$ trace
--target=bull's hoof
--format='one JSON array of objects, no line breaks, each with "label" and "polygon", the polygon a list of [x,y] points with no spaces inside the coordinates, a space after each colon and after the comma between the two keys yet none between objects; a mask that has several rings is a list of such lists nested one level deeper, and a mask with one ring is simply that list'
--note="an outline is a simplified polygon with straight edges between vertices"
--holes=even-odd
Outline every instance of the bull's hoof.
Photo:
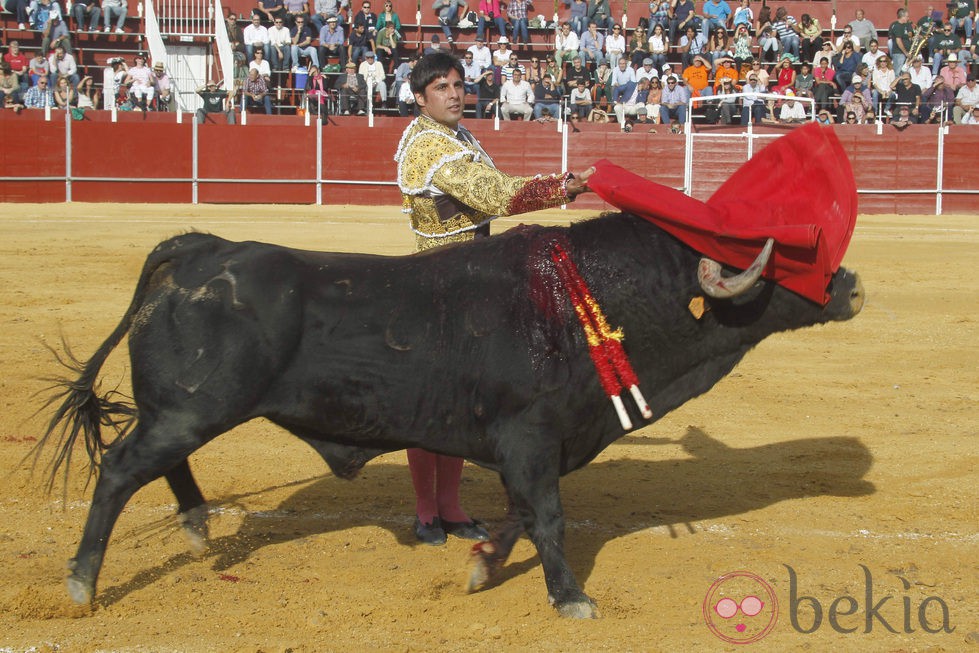
[{"label": "bull's hoof", "polygon": [[470,573],[466,591],[472,593],[480,590],[485,587],[499,566],[495,558],[496,546],[490,542],[480,542],[472,546],[470,561]]},{"label": "bull's hoof", "polygon": [[88,605],[92,603],[94,592],[94,586],[90,583],[72,574],[66,580],[68,593],[73,602],[80,605]]},{"label": "bull's hoof", "polygon": [[198,506],[178,515],[178,520],[187,538],[190,550],[194,555],[199,557],[204,555],[208,549],[209,530],[207,525],[208,511],[207,504]]},{"label": "bull's hoof", "polygon": [[600,615],[596,605],[589,597],[582,595],[581,599],[572,601],[558,602],[551,601],[561,617],[567,618],[584,619],[598,619]]}]

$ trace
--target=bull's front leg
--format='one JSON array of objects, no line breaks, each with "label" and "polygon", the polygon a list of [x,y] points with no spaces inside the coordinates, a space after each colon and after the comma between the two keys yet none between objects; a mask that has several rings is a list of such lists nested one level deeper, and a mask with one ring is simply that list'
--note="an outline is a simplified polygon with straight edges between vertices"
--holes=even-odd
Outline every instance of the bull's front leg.
[{"label": "bull's front leg", "polygon": [[562,616],[576,618],[598,618],[597,606],[581,589],[567,561],[563,550],[564,536],[564,519],[559,490],[558,456],[543,456],[538,452],[504,464],[503,476],[511,502],[517,511],[530,538],[537,550],[543,566],[550,601]]}]

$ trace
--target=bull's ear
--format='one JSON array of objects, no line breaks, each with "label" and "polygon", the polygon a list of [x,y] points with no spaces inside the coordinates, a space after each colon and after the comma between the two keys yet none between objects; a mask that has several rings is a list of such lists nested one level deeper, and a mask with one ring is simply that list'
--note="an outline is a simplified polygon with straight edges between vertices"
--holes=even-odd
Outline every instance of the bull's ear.
[{"label": "bull's ear", "polygon": [[698,279],[700,286],[707,295],[716,299],[729,299],[747,291],[757,282],[768,262],[774,246],[774,239],[770,237],[756,259],[747,269],[736,275],[729,277],[723,277],[721,265],[717,262],[705,257],[700,260],[698,268]]}]

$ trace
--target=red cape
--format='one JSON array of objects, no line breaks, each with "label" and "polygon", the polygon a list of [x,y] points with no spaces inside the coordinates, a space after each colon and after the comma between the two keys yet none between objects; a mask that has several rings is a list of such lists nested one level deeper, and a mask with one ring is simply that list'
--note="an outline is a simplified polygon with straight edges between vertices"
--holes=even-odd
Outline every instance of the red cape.
[{"label": "red cape", "polygon": [[667,186],[651,182],[605,160],[597,162],[587,185],[607,203],[653,222],[694,249],[715,260],[743,270],[751,264],[769,236],[777,242],[764,275],[796,293],[823,305],[828,301],[827,286],[843,258],[855,225],[857,206],[856,188],[849,160],[833,130],[811,123],[775,140],[744,164],[704,203]]}]

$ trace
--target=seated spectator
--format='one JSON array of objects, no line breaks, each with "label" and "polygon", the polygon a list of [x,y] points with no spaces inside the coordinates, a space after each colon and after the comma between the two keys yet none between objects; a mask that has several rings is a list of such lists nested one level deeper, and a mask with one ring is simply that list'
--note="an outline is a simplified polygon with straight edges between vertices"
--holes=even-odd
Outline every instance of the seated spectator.
[{"label": "seated spectator", "polygon": [[381,66],[390,73],[398,57],[398,45],[400,41],[400,34],[396,31],[394,22],[387,22],[380,30],[377,36],[375,44],[375,51]]},{"label": "seated spectator", "polygon": [[[340,109],[343,115],[365,115],[367,107],[367,87],[366,80],[357,72],[357,68],[352,59],[347,62],[345,69],[345,74],[339,75],[333,87],[339,92]],[[362,31],[366,28],[361,26]]]},{"label": "seated spectator", "polygon": [[[628,49],[630,60],[630,65],[635,68],[640,67],[646,58],[651,58],[650,45],[650,34],[641,26],[632,30],[632,35],[629,41]],[[662,39],[665,40],[665,34],[661,25]]]},{"label": "seated spectator", "polygon": [[800,45],[800,60],[806,62],[811,62],[816,54],[821,50],[823,41],[822,34],[822,28],[818,19],[807,13],[802,15],[799,27]]},{"label": "seated spectator", "polygon": [[[363,60],[366,53],[373,50],[374,44],[373,40],[366,30],[366,25],[362,23],[354,26],[349,36],[348,41],[347,63],[354,63],[355,67]],[[438,36],[432,36],[434,40]]]},{"label": "seated spectator", "polygon": [[593,64],[597,65],[605,62],[604,47],[604,36],[598,30],[597,22],[589,22],[588,29],[580,37],[579,53],[585,65]]},{"label": "seated spectator", "polygon": [[859,51],[869,52],[871,41],[876,39],[877,30],[873,23],[865,17],[865,13],[863,9],[856,9],[855,14],[855,19],[849,22],[847,26],[852,32],[853,37],[857,39]]},{"label": "seated spectator", "polygon": [[312,115],[318,116],[321,122],[325,122],[328,115],[328,102],[330,99],[330,92],[327,87],[327,82],[325,77],[317,66],[311,66],[308,71],[306,83],[304,89],[306,96],[306,103],[307,111]]},{"label": "seated spectator", "polygon": [[662,94],[660,109],[660,119],[661,123],[669,125],[674,118],[682,126],[686,121],[687,104],[690,98],[690,94],[687,88],[678,82],[678,78],[674,75],[667,76],[667,85]]},{"label": "seated spectator", "polygon": [[257,9],[254,12],[259,14],[261,19],[265,22],[270,25],[274,23],[275,18],[282,18],[287,27],[291,27],[286,15],[287,14],[283,0],[259,0]]},{"label": "seated spectator", "polygon": [[12,40],[9,45],[8,52],[3,55],[2,61],[10,66],[11,71],[16,77],[21,89],[21,93],[26,92],[29,85],[29,73],[31,58],[28,52],[21,50],[18,40]]},{"label": "seated spectator", "polygon": [[484,70],[493,67],[493,53],[490,48],[485,45],[485,41],[481,37],[477,36],[474,44],[467,48],[467,52],[472,53],[474,63],[478,65]]},{"label": "seated spectator", "polygon": [[647,113],[646,107],[650,84],[649,80],[645,78],[637,82],[628,82],[621,87],[622,91],[614,105],[613,110],[617,118],[621,131],[631,131],[627,122],[627,117],[635,117],[640,116],[645,120]]},{"label": "seated spectator", "polygon": [[704,56],[698,55],[694,57],[692,65],[683,70],[682,76],[686,83],[687,88],[693,97],[709,96],[711,93],[708,85],[710,70],[709,65]]},{"label": "seated spectator", "polygon": [[829,111],[825,109],[821,109],[817,115],[816,122],[822,125],[831,125],[835,123]]},{"label": "seated spectator", "polygon": [[703,23],[702,24],[702,31],[706,33],[712,33],[718,28],[726,28],[732,13],[730,6],[725,0],[705,0],[702,10]]},{"label": "seated spectator", "polygon": [[735,30],[734,38],[732,42],[734,54],[735,67],[741,77],[747,73],[746,68],[749,67],[754,57],[752,51],[753,43],[752,36],[747,26],[743,25],[738,25]]},{"label": "seated spectator", "polygon": [[643,78],[651,79],[659,77],[659,70],[654,66],[652,57],[646,57],[641,63],[641,67],[635,71],[636,82]]},{"label": "seated spectator", "polygon": [[964,70],[959,66],[956,54],[950,54],[947,58],[939,74],[945,79],[947,85],[956,92],[965,85],[967,76]]},{"label": "seated spectator", "polygon": [[[331,17],[337,19],[339,27],[343,27],[347,23],[342,11],[348,9],[349,5],[348,0],[314,0],[314,12],[310,19],[310,23],[315,30],[321,31]],[[400,25],[398,29],[400,32]]]},{"label": "seated spectator", "polygon": [[591,111],[593,104],[591,94],[583,79],[579,79],[576,83],[575,87],[571,92],[569,97],[570,111],[570,119],[575,120],[585,120]]},{"label": "seated spectator", "polygon": [[855,50],[851,42],[845,42],[840,53],[834,56],[833,61],[833,67],[835,71],[835,79],[838,89],[843,90],[850,85],[852,76],[856,73],[857,67],[861,62],[860,57]]},{"label": "seated spectator", "polygon": [[793,88],[797,96],[813,98],[813,91],[815,80],[808,61],[801,64],[799,73],[796,76]]},{"label": "seated spectator", "polygon": [[863,123],[865,115],[873,107],[871,91],[863,84],[862,76],[854,75],[851,81],[851,85],[846,88],[843,92],[840,99],[841,110],[841,119],[844,114],[853,112],[855,114],[858,122]]},{"label": "seated spectator", "polygon": [[370,0],[364,0],[361,7],[361,11],[357,12],[352,20],[354,27],[363,26],[365,32],[372,41],[375,37],[377,30],[377,15],[371,11],[372,7]]},{"label": "seated spectator", "polygon": [[162,61],[156,61],[153,66],[153,76],[152,81],[154,86],[157,99],[157,111],[169,111],[173,99],[172,94],[172,81],[169,75],[165,72],[165,67]]},{"label": "seated spectator", "polygon": [[589,0],[588,5],[588,18],[589,22],[594,22],[601,30],[603,34],[609,32],[613,27],[614,21],[612,18],[609,0]]},{"label": "seated spectator", "polygon": [[74,20],[76,32],[80,32],[84,30],[84,26],[87,18],[89,32],[97,32],[100,21],[102,17],[102,10],[97,0],[73,0],[71,7],[71,14]]},{"label": "seated spectator", "polygon": [[499,108],[500,86],[497,82],[495,71],[491,68],[484,72],[478,83],[478,93],[476,111],[477,118],[489,118],[494,116]]},{"label": "seated spectator", "polygon": [[466,94],[478,95],[478,85],[480,80],[486,71],[478,64],[474,60],[473,53],[467,50],[464,54],[462,63],[463,67],[463,72],[464,90]]},{"label": "seated spectator", "polygon": [[[723,124],[728,125],[733,124],[735,115],[740,116],[738,100],[735,96],[739,91],[733,79],[729,77],[724,77],[719,80],[719,85],[715,85],[715,90],[714,95],[718,97],[718,104],[716,105],[718,113],[718,118]],[[716,120],[709,120],[709,122],[716,122]]]},{"label": "seated spectator", "polygon": [[935,76],[931,87],[925,90],[922,95],[922,101],[919,113],[919,121],[923,123],[936,123],[943,124],[953,120],[952,108],[955,103],[956,96],[954,91],[947,86],[944,79],[940,76]]},{"label": "seated spectator", "polygon": [[547,110],[550,116],[557,118],[561,116],[561,104],[562,94],[560,90],[556,85],[554,79],[549,75],[545,75],[535,88],[534,117],[540,119],[544,110]]},{"label": "seated spectator", "polygon": [[910,74],[906,71],[901,73],[894,88],[894,103],[897,108],[904,106],[908,107],[910,116],[912,120],[916,121],[919,114],[919,107],[921,99],[921,89],[916,85],[911,82]]},{"label": "seated spectator", "polygon": [[625,58],[626,46],[625,38],[622,33],[622,27],[617,24],[614,25],[610,34],[606,35],[604,46],[605,57],[609,64],[610,68],[614,71],[617,67],[620,59],[626,59],[628,65],[632,62]]},{"label": "seated spectator", "polygon": [[271,79],[271,68],[263,53],[263,50],[260,49],[255,51],[255,58],[249,63],[248,70],[257,70],[260,76],[262,76],[268,83]]},{"label": "seated spectator", "polygon": [[273,26],[267,30],[269,40],[268,45],[269,62],[271,67],[276,70],[290,70],[292,37],[289,27],[286,26],[283,18],[276,17],[273,22]]},{"label": "seated spectator", "polygon": [[105,34],[110,32],[113,19],[115,19],[115,33],[120,34],[124,33],[124,26],[127,15],[127,10],[128,4],[127,0],[102,0],[102,15]]},{"label": "seated spectator", "polygon": [[765,101],[757,95],[768,91],[760,82],[756,73],[748,73],[747,82],[741,91],[745,94],[742,101],[741,124],[746,126],[752,121],[755,125],[760,124],[767,117],[767,111]]},{"label": "seated spectator", "polygon": [[516,47],[526,47],[529,42],[528,23],[528,7],[531,3],[527,0],[508,0],[506,3],[506,11],[511,27],[513,39]]},{"label": "seated spectator", "polygon": [[587,28],[588,22],[588,7],[587,0],[571,0],[568,20],[574,33],[580,38]]},{"label": "seated spectator", "polygon": [[411,72],[416,64],[418,58],[417,55],[412,55],[404,62],[399,65],[394,74],[394,80],[392,88],[392,95],[397,98],[401,98],[401,88],[404,84],[410,86],[409,80]]},{"label": "seated spectator", "polygon": [[[410,83],[405,82],[396,87],[397,101],[399,116],[404,117],[411,115],[419,116],[419,110],[413,94],[410,87]],[[401,66],[408,66],[412,69],[416,63],[417,59],[413,56]],[[478,113],[478,105],[477,108],[477,117],[480,117]],[[410,75],[410,69],[408,74]]]},{"label": "seated spectator", "polygon": [[16,74],[12,71],[8,62],[5,61],[0,64],[0,108],[22,108],[22,94],[19,79]]},{"label": "seated spectator", "polygon": [[[780,47],[780,42],[771,24],[766,24],[761,27],[756,35],[758,43],[758,57],[763,61],[770,62],[774,62],[777,58]],[[824,47],[831,51],[831,44],[824,42]]]},{"label": "seated spectator", "polygon": [[[917,85],[923,90],[932,87],[933,75],[927,66],[923,66],[923,58],[919,54],[913,61],[908,72],[911,76],[912,82]],[[880,59],[886,59],[889,63],[889,58],[883,57]],[[893,75],[892,67],[891,71]]]},{"label": "seated spectator", "polygon": [[556,60],[562,67],[566,64],[571,62],[578,54],[580,46],[580,42],[578,36],[572,29],[570,22],[563,22],[557,33],[555,39],[555,49],[554,56]]},{"label": "seated spectator", "polygon": [[310,27],[306,24],[304,16],[294,16],[294,25],[290,28],[291,40],[291,58],[295,65],[299,65],[300,61],[300,57],[307,57],[311,65],[319,67],[320,64],[316,47],[312,45],[314,35]]},{"label": "seated spectator", "polygon": [[716,93],[722,86],[723,80],[727,79],[731,81],[731,88],[735,88],[738,86],[739,76],[737,71],[734,67],[734,60],[729,57],[723,57],[718,61],[718,66],[715,72],[712,93]]},{"label": "seated spectator", "polygon": [[929,48],[932,54],[932,75],[938,75],[945,60],[954,61],[958,65],[959,60],[970,55],[968,49],[963,49],[962,42],[953,31],[950,23],[945,23],[932,37],[929,43]]},{"label": "seated spectator", "polygon": [[56,107],[60,109],[69,109],[77,104],[77,92],[75,88],[69,84],[69,80],[63,76],[58,76],[56,85],[53,92]]},{"label": "seated spectator", "polygon": [[138,53],[134,58],[134,66],[129,68],[124,84],[129,86],[130,95],[133,99],[134,109],[138,111],[148,111],[148,105],[152,102],[155,95],[155,87],[153,81],[153,74],[150,68],[145,65],[145,57]]},{"label": "seated spectator", "polygon": [[778,38],[782,52],[793,57],[793,61],[798,61],[800,54],[800,38],[797,30],[798,28],[796,20],[792,16],[788,14],[788,10],[783,6],[776,9],[775,19],[772,25],[773,30]]},{"label": "seated spectator", "polygon": [[251,24],[246,27],[243,31],[243,40],[245,47],[246,57],[249,62],[253,60],[255,51],[260,49],[263,53],[266,61],[270,60],[270,40],[268,29],[261,24],[261,17],[259,13],[254,13],[251,17]]},{"label": "seated spectator", "polygon": [[966,84],[959,89],[956,93],[955,104],[953,110],[953,116],[955,123],[964,124],[964,120],[967,115],[971,115],[975,107],[979,105],[979,86],[977,86],[975,75],[968,75]]},{"label": "seated spectator", "polygon": [[519,63],[518,55],[514,53],[511,53],[509,60],[500,70],[500,77],[503,82],[508,81],[512,79],[513,72],[519,70],[521,73],[523,78],[526,78],[526,69],[523,64]]},{"label": "seated spectator", "polygon": [[612,94],[612,74],[606,63],[602,62],[598,67],[592,79],[590,87],[592,91],[593,100],[598,107],[605,108],[605,106],[613,101]]},{"label": "seated spectator", "polygon": [[514,113],[522,115],[525,120],[529,120],[533,114],[534,93],[531,87],[523,78],[523,73],[519,68],[512,71],[512,78],[502,84],[500,93],[501,113],[504,120],[509,121]]},{"label": "seated spectator", "polygon": [[462,0],[434,0],[432,7],[437,14],[438,22],[443,32],[446,41],[450,44],[454,43],[452,32],[452,28],[458,26],[460,15],[460,9],[464,15],[468,10],[468,5]]},{"label": "seated spectator", "polygon": [[283,0],[283,5],[285,22],[284,26],[291,29],[295,24],[296,18],[302,16],[304,21],[308,21],[308,9],[306,0]]},{"label": "seated spectator", "polygon": [[963,117],[962,124],[965,125],[979,125],[979,106],[974,106],[970,112]]},{"label": "seated spectator", "polygon": [[661,25],[654,25],[648,40],[649,57],[652,61],[653,67],[657,70],[661,70],[663,66],[667,63],[667,58],[669,54],[670,46],[668,37]]},{"label": "seated spectator", "polygon": [[30,4],[30,0],[6,0],[3,4],[4,9],[15,16],[18,23],[17,28],[22,31],[27,29],[27,26],[30,21],[30,15],[28,9]]},{"label": "seated spectator", "polygon": [[845,112],[845,117],[841,124],[851,125],[855,125],[860,124],[857,115],[853,111]]},{"label": "seated spectator", "polygon": [[868,86],[870,87],[871,95],[871,106],[878,109],[883,102],[883,110],[890,111],[892,107],[893,89],[896,81],[896,77],[894,72],[890,65],[890,58],[885,56],[878,59],[875,67],[872,71]]},{"label": "seated spectator", "polygon": [[50,56],[48,60],[49,69],[53,77],[63,76],[67,78],[71,87],[73,88],[78,85],[79,79],[77,65],[75,59],[72,54],[66,52],[62,45],[58,45]]},{"label": "seated spectator", "polygon": [[706,56],[711,66],[716,66],[718,60],[724,57],[733,57],[734,54],[727,31],[723,26],[714,29],[708,40]]},{"label": "seated spectator", "polygon": [[272,105],[268,85],[265,79],[261,76],[256,68],[250,68],[243,88],[244,110],[255,110],[264,108],[265,115],[272,115]]},{"label": "seated spectator", "polygon": [[393,24],[399,41],[403,40],[402,26],[399,15],[393,10],[393,4],[391,0],[386,0],[383,5],[382,11],[378,16],[376,25],[376,29],[378,33],[382,32],[388,24]]},{"label": "seated spectator", "polygon": [[86,75],[81,80],[77,86],[78,100],[77,106],[81,109],[98,109],[101,99],[101,91],[95,86],[93,77]]},{"label": "seated spectator", "polygon": [[877,61],[881,58],[887,56],[887,53],[879,49],[879,43],[876,38],[870,40],[869,49],[861,56],[861,61],[869,67],[872,71],[876,67]]},{"label": "seated spectator", "polygon": [[[477,25],[476,40],[479,41],[489,38],[487,25],[491,23],[495,25],[499,36],[504,36],[506,33],[506,25],[500,0],[479,0],[477,14]],[[478,54],[475,59],[479,60]]]},{"label": "seated spectator", "polygon": [[345,67],[346,60],[348,52],[345,43],[345,37],[343,29],[338,23],[338,18],[335,16],[331,16],[326,19],[325,25],[320,29],[319,36],[319,60],[325,67],[331,59],[336,57],[341,68]]},{"label": "seated spectator", "polygon": [[813,74],[814,80],[813,93],[813,97],[816,101],[819,110],[832,108],[831,97],[836,92],[837,88],[835,81],[835,71],[829,65],[829,58],[823,57],[820,61],[819,66],[814,69]]},{"label": "seated spectator", "polygon": [[681,54],[681,63],[684,69],[692,65],[695,57],[703,54],[707,46],[707,41],[703,34],[697,34],[693,27],[687,27],[685,35],[681,38],[678,50]]},{"label": "seated spectator", "polygon": [[628,84],[635,84],[637,81],[635,70],[628,65],[628,60],[624,57],[619,59],[617,65],[611,71],[610,82],[610,93],[612,102],[616,103],[620,101],[619,94],[624,91],[624,87]]},{"label": "seated spectator", "polygon": [[851,27],[844,27],[841,34],[834,43],[834,51],[837,53],[841,53],[844,48],[844,45],[848,43],[853,46],[854,51],[860,52],[860,46],[859,39],[853,35]]},{"label": "seated spectator", "polygon": [[103,108],[109,110],[118,105],[120,91],[125,88],[124,83],[128,73],[128,68],[124,60],[120,57],[108,59],[107,64],[103,71]]},{"label": "seated spectator", "polygon": [[358,69],[358,73],[366,82],[368,93],[377,92],[380,96],[382,105],[386,103],[387,99],[387,88],[385,71],[381,63],[377,61],[375,52],[366,52],[365,60],[360,65]]},{"label": "seated spectator", "polygon": [[54,108],[55,102],[53,93],[49,87],[47,76],[42,76],[37,79],[37,84],[29,88],[23,98],[23,103],[26,108],[33,108],[42,109],[47,107]]},{"label": "seated spectator", "polygon": [[586,87],[590,88],[592,84],[592,78],[590,73],[584,66],[581,57],[575,57],[572,61],[572,65],[564,79],[566,92],[569,93],[572,89],[577,87],[577,83],[579,80],[584,82]]},{"label": "seated spectator", "polygon": [[30,85],[34,86],[40,78],[45,78],[50,82],[52,78],[52,72],[50,67],[49,60],[45,58],[40,49],[29,62],[29,71]]},{"label": "seated spectator", "polygon": [[32,17],[32,27],[42,32],[41,52],[46,53],[60,44],[66,52],[71,52],[70,34],[64,21],[60,4],[55,0],[34,0],[28,10]]},{"label": "seated spectator", "polygon": [[513,54],[509,47],[509,41],[506,36],[500,36],[497,42],[497,49],[492,52],[492,64],[497,67],[504,67],[509,61],[510,55]]},{"label": "seated spectator", "polygon": [[787,57],[783,57],[779,65],[775,71],[776,78],[774,87],[770,90],[775,93],[784,93],[785,90],[794,86],[796,75],[791,59]]}]

